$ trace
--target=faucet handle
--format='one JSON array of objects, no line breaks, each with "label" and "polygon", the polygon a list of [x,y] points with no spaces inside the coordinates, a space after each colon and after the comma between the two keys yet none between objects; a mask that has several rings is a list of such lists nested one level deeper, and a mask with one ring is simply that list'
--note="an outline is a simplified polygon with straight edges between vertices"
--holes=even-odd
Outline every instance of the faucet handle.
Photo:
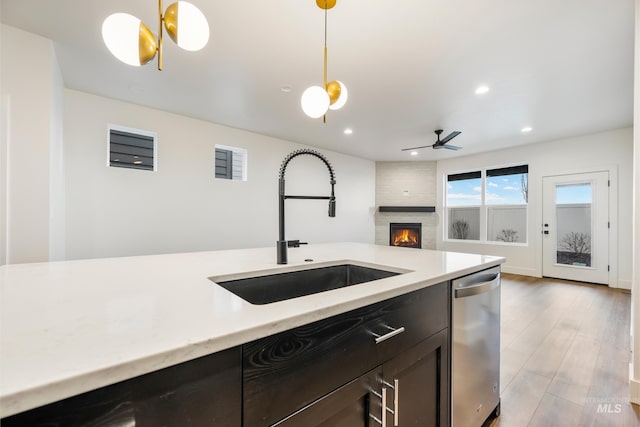
[{"label": "faucet handle", "polygon": [[300,246],[301,245],[305,245],[309,243],[305,242],[301,242],[300,240],[290,240],[288,241],[287,242],[287,246],[296,248]]}]

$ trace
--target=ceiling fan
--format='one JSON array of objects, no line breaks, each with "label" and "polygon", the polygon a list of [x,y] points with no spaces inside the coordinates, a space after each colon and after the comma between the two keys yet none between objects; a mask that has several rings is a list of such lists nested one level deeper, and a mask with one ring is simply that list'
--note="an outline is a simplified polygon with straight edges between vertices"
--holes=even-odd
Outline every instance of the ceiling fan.
[{"label": "ceiling fan", "polygon": [[458,146],[446,145],[449,141],[457,136],[462,133],[459,131],[454,131],[452,132],[441,140],[440,141],[440,136],[443,131],[442,129],[438,129],[434,131],[437,136],[437,140],[434,144],[410,148],[405,148],[400,151],[406,151],[413,150],[430,147],[434,149],[439,149],[443,148],[453,150],[458,150],[462,148]]}]

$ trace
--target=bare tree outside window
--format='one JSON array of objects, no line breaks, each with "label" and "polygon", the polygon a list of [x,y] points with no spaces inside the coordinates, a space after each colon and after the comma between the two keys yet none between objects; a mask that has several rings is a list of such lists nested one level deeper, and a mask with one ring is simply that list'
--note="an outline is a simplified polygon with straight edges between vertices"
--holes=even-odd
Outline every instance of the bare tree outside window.
[{"label": "bare tree outside window", "polygon": [[528,174],[522,174],[521,177],[520,181],[521,185],[521,192],[525,203],[528,203]]},{"label": "bare tree outside window", "polygon": [[463,240],[468,239],[469,231],[469,224],[464,220],[459,219],[454,221],[451,225],[451,233],[453,239],[459,239]]},{"label": "bare tree outside window", "polygon": [[570,232],[565,234],[558,242],[558,249],[562,249],[563,251],[558,250],[557,253],[558,263],[563,264],[568,264],[590,266],[591,264],[591,241],[589,233],[579,232]]},{"label": "bare tree outside window", "polygon": [[510,229],[502,229],[500,233],[496,236],[496,241],[509,242],[517,242],[518,240],[518,233],[516,230]]}]

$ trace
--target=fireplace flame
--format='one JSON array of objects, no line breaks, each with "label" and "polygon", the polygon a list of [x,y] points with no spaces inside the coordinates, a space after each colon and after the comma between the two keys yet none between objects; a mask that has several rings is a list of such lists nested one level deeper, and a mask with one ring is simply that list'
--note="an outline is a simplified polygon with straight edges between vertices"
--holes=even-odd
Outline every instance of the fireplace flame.
[{"label": "fireplace flame", "polygon": [[417,233],[411,232],[407,229],[404,229],[399,232],[395,233],[393,243],[394,246],[417,245],[418,241]]}]

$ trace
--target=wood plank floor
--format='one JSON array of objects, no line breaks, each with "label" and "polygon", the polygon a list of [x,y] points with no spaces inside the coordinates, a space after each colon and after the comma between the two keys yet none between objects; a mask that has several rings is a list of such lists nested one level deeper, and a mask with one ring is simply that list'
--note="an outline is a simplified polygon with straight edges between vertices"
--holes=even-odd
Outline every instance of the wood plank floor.
[{"label": "wood plank floor", "polygon": [[556,426],[560,427],[583,426],[640,426],[640,407],[629,403],[628,383],[630,354],[630,293],[602,286],[552,279],[542,279],[506,274],[502,275],[501,367],[501,415],[489,424],[494,427]]}]

